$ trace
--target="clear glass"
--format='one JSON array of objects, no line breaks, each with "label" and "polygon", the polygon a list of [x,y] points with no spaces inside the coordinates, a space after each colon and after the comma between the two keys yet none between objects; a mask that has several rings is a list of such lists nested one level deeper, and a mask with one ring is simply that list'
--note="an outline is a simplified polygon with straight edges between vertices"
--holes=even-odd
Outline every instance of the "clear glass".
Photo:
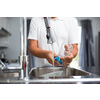
[{"label": "clear glass", "polygon": [[73,50],[73,46],[71,44],[67,44],[66,42],[62,44],[59,52],[58,56],[61,57],[69,56],[70,54]]}]

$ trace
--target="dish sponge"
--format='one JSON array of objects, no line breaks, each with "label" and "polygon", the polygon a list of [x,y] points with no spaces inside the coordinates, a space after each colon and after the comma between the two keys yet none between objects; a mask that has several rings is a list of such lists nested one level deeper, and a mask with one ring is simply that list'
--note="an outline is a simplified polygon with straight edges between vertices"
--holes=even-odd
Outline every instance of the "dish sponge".
[{"label": "dish sponge", "polygon": [[62,61],[59,56],[53,58],[61,64],[62,64]]}]

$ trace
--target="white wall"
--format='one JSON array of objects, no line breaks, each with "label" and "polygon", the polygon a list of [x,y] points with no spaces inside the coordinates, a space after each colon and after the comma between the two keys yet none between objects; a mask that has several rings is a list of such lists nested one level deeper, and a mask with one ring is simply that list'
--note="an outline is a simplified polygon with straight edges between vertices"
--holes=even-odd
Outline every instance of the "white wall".
[{"label": "white wall", "polygon": [[4,28],[8,31],[10,31],[10,29],[9,26],[10,28],[9,23],[9,19],[6,17],[0,17],[0,26]]}]

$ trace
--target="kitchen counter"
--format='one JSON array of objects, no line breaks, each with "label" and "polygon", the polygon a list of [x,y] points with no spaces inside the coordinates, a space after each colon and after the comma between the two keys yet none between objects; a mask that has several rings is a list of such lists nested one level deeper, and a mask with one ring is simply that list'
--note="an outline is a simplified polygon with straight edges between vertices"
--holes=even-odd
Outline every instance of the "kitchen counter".
[{"label": "kitchen counter", "polygon": [[35,78],[31,79],[33,78],[28,79],[20,80],[16,77],[12,77],[14,78],[6,79],[0,79],[0,84],[100,84],[100,78],[51,78],[53,79],[49,78],[50,79]]},{"label": "kitchen counter", "polygon": [[18,77],[14,76],[15,77],[4,78],[0,78],[0,84],[100,84],[100,75],[98,74],[93,73],[94,70],[92,69],[95,67],[91,67],[91,70],[87,71],[91,73],[92,74],[88,75],[84,76],[85,75],[81,76],[71,76],[59,77],[61,76],[57,77],[48,77],[50,78],[46,77],[35,77],[29,76],[29,78],[27,79],[19,80]]}]

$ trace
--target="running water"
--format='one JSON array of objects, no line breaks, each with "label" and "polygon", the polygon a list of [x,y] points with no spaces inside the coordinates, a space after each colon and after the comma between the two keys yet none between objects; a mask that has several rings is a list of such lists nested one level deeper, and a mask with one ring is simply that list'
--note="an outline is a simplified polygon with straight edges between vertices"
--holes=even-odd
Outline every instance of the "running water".
[{"label": "running water", "polygon": [[52,52],[53,62],[53,66],[54,78],[55,76],[55,71],[54,60],[54,52],[53,43],[51,44],[52,48]]}]

